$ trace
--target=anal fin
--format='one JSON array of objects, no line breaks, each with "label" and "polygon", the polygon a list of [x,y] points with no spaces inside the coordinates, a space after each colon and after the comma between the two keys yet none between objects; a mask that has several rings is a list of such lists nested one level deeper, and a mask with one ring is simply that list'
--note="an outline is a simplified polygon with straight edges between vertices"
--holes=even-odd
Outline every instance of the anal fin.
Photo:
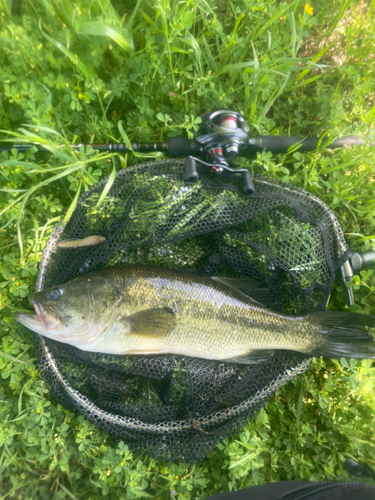
[{"label": "anal fin", "polygon": [[232,363],[245,364],[255,364],[267,361],[274,355],[275,351],[273,350],[254,350],[249,353],[243,356],[232,358],[224,359],[223,361]]},{"label": "anal fin", "polygon": [[125,355],[164,355],[169,353],[169,351],[157,350],[156,348],[155,350],[149,349],[141,350],[143,349],[139,349],[137,350],[130,350],[123,353]]}]

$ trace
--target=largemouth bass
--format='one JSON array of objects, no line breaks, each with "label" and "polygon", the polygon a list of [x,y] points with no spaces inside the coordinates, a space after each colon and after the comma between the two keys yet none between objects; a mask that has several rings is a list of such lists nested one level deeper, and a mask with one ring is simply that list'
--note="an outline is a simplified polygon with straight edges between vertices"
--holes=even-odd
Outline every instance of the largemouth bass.
[{"label": "largemouth bass", "polygon": [[354,313],[324,311],[297,317],[275,312],[263,306],[234,287],[233,279],[229,285],[218,279],[194,276],[164,268],[141,266],[119,266],[89,272],[63,285],[54,287],[29,296],[37,315],[17,313],[16,319],[35,332],[55,340],[75,346],[86,351],[114,354],[154,355],[171,353],[213,360],[223,360],[239,362],[257,362],[272,356],[276,349],[291,350],[314,356],[368,358],[375,357],[375,341],[367,332],[367,328],[375,326],[375,317]]}]

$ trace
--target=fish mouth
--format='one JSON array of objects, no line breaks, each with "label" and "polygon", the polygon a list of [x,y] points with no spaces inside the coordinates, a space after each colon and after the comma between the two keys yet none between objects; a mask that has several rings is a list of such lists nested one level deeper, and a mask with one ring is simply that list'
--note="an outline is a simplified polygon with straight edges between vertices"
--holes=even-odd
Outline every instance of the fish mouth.
[{"label": "fish mouth", "polygon": [[15,314],[15,319],[22,324],[31,330],[37,333],[43,333],[46,331],[40,320],[38,316],[34,314],[25,313],[21,313],[19,312]]},{"label": "fish mouth", "polygon": [[61,322],[61,318],[58,312],[49,303],[48,307],[42,305],[40,302],[38,303],[32,294],[29,299],[34,308],[35,312],[40,323],[44,330],[49,331],[54,330]]},{"label": "fish mouth", "polygon": [[45,309],[41,304],[37,304],[35,301],[31,300],[35,310],[36,314],[24,313],[16,313],[15,318],[16,320],[31,330],[35,332],[43,335],[50,336],[58,332],[58,328],[61,323],[61,320],[59,316],[56,312],[49,309]]},{"label": "fish mouth", "polygon": [[38,318],[42,326],[47,330],[48,330],[48,328],[44,320],[41,312],[37,304],[35,302],[33,305]]}]

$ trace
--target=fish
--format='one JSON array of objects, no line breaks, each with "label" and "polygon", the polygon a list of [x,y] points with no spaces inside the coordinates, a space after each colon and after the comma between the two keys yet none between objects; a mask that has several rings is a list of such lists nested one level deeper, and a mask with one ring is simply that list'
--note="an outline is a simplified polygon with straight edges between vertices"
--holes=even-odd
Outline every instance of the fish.
[{"label": "fish", "polygon": [[366,358],[375,358],[375,340],[367,331],[375,326],[375,317],[358,313],[325,311],[314,312],[304,316],[294,316],[273,311],[237,289],[235,279],[202,277],[165,268],[136,265],[110,267],[94,270],[80,276],[65,284],[52,287],[29,296],[36,314],[17,313],[15,319],[33,331],[51,339],[71,345],[85,351],[121,355],[154,355],[175,354],[199,358],[240,363],[257,363],[268,359],[280,350],[291,350],[311,356]]},{"label": "fish", "polygon": [[98,235],[93,235],[82,239],[69,239],[61,241],[57,244],[58,248],[65,249],[69,249],[86,248],[100,245],[106,242],[106,238],[102,236]]}]

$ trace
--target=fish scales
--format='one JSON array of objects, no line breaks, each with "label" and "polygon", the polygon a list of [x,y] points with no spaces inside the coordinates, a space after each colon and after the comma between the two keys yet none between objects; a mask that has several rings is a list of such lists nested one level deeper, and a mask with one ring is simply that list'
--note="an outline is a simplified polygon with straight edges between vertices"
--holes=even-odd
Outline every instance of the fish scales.
[{"label": "fish scales", "polygon": [[[271,349],[280,346],[280,337],[283,336],[284,349],[295,348],[297,342],[300,347],[306,347],[306,342],[314,342],[313,331],[309,332],[312,338],[307,339],[303,327],[297,330],[298,337],[290,331],[292,319],[263,309],[248,297],[241,293],[209,278],[199,278],[186,274],[177,274],[169,270],[150,268],[148,269],[139,269],[133,283],[126,289],[130,299],[131,308],[134,313],[144,310],[145,308],[168,307],[172,309],[177,305],[176,326],[168,336],[155,339],[161,350],[198,357],[206,352],[206,359],[223,359],[237,356],[249,352],[249,339],[253,348]],[[114,279],[117,287],[121,289],[123,281],[120,275]],[[140,346],[149,340],[139,337]],[[122,341],[126,349],[126,337],[122,335]],[[215,352],[212,352],[214,344]]]},{"label": "fish scales", "polygon": [[89,272],[66,284],[32,295],[30,299],[38,316],[18,314],[17,319],[38,333],[75,346],[83,350],[113,354],[135,354],[142,355],[171,353],[214,360],[236,360],[240,362],[252,362],[269,357],[276,349],[286,349],[314,355],[368,357],[375,355],[375,341],[367,334],[366,327],[374,325],[374,317],[359,314],[322,312],[302,317],[295,317],[270,310],[231,286],[207,277],[201,277],[163,268],[144,266],[120,266]]}]

